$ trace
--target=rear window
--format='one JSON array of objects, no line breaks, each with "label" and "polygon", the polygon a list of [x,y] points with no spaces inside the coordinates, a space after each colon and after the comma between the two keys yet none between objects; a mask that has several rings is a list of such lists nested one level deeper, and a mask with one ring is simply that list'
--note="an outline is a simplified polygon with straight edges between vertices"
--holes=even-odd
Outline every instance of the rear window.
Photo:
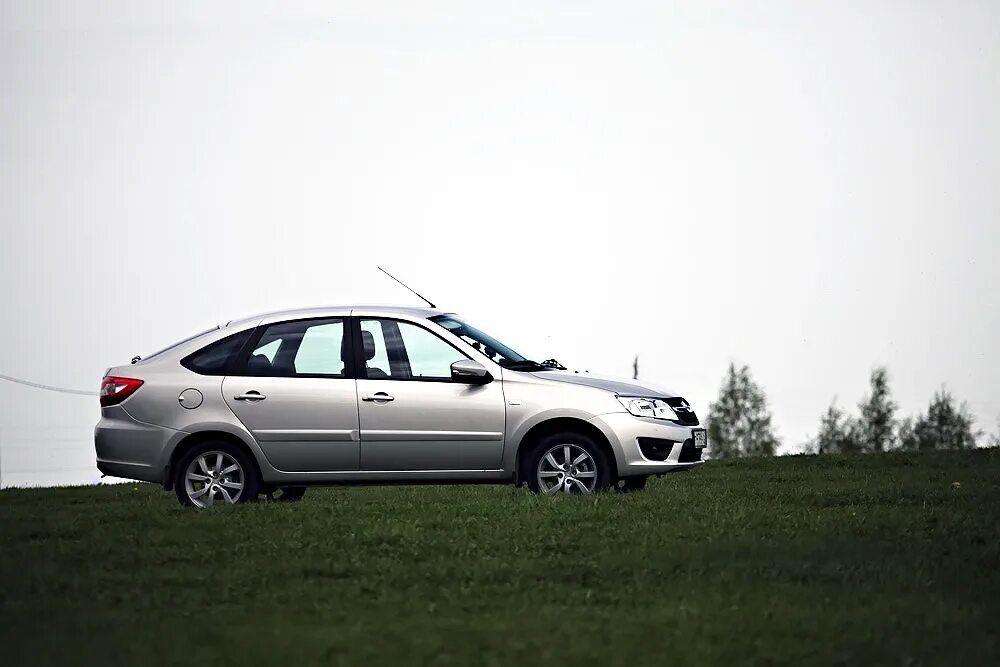
[{"label": "rear window", "polygon": [[203,375],[224,375],[234,357],[238,354],[253,332],[253,329],[248,329],[215,342],[185,357],[181,362],[184,367]]}]

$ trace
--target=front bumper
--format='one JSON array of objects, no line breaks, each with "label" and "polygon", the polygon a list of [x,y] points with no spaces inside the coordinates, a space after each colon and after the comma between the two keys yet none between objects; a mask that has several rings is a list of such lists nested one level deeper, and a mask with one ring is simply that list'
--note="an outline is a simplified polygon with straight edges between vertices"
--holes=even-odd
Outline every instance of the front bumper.
[{"label": "front bumper", "polygon": [[[701,452],[696,453],[689,441],[693,439],[693,432],[704,428],[678,425],[670,422],[636,417],[626,412],[597,415],[589,421],[604,433],[616,454],[619,477],[659,474],[690,469],[702,464],[700,457]],[[664,460],[654,460],[646,456],[640,446],[640,438],[657,440],[662,445],[664,441],[672,441],[672,445]],[[696,456],[700,460],[690,460]]]}]

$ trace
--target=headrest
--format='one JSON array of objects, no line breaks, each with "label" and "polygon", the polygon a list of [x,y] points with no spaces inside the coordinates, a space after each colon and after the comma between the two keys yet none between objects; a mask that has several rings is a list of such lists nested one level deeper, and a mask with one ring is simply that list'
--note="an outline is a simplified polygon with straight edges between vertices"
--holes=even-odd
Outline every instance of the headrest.
[{"label": "headrest", "polygon": [[366,361],[373,359],[376,353],[374,338],[373,334],[371,332],[362,330],[362,335],[363,345]]},{"label": "headrest", "polygon": [[250,374],[254,376],[266,376],[272,374],[272,365],[268,357],[262,354],[256,354],[251,357],[247,364],[247,369]]}]

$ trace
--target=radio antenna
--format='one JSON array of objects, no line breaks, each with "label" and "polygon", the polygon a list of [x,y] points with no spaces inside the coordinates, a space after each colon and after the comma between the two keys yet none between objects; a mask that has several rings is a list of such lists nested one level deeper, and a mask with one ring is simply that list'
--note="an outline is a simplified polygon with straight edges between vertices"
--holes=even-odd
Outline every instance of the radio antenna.
[{"label": "radio antenna", "polygon": [[376,267],[381,271],[415,295],[428,304],[432,308],[436,308],[435,304],[434,304],[429,300],[421,295],[394,276],[385,270],[380,267]]}]

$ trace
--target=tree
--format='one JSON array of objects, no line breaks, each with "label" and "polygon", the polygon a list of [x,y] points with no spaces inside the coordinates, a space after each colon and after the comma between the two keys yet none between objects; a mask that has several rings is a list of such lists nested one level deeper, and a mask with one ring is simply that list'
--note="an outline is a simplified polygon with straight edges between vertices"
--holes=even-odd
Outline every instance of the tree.
[{"label": "tree", "polygon": [[1000,416],[997,419],[997,433],[990,436],[987,442],[987,447],[1000,447]]},{"label": "tree", "polygon": [[877,367],[872,371],[870,380],[871,394],[859,404],[860,416],[854,430],[861,451],[870,452],[880,452],[891,448],[894,443],[896,403],[892,401],[888,384],[889,379],[886,367]]},{"label": "tree", "polygon": [[715,458],[725,458],[745,456],[769,456],[774,454],[779,442],[772,429],[771,420],[764,392],[751,378],[749,368],[745,365],[738,369],[731,362],[721,388],[718,400],[709,406],[708,427],[708,437],[711,454]]},{"label": "tree", "polygon": [[901,449],[917,449],[914,445],[914,420],[910,417],[906,417],[899,422],[898,429],[898,439]]},{"label": "tree", "polygon": [[820,430],[814,442],[815,451],[820,454],[829,453],[843,453],[859,451],[860,447],[855,436],[856,426],[853,419],[844,415],[843,411],[836,406],[836,399],[834,399],[821,419]]},{"label": "tree", "polygon": [[932,449],[975,449],[978,432],[973,431],[974,418],[964,402],[956,408],[953,397],[943,388],[934,395],[925,415],[921,414],[913,421],[905,420],[900,429],[900,438],[902,447],[909,450]]}]

